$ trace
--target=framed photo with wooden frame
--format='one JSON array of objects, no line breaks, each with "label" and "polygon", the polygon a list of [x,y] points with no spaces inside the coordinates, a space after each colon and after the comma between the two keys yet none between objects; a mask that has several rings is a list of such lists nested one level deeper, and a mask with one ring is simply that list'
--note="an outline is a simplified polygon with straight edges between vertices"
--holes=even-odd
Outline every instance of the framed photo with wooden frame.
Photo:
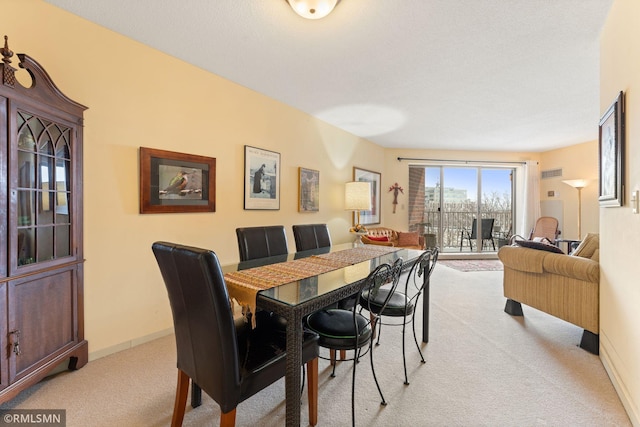
[{"label": "framed photo with wooden frame", "polygon": [[305,168],[299,167],[299,183],[298,212],[319,212],[319,171]]},{"label": "framed photo with wooden frame", "polygon": [[140,214],[152,213],[215,212],[215,204],[216,158],[141,147],[139,151],[140,169]]},{"label": "framed photo with wooden frame", "polygon": [[280,153],[245,145],[244,192],[244,210],[280,210]]},{"label": "framed photo with wooden frame", "polygon": [[603,207],[616,207],[623,206],[624,200],[624,156],[625,152],[624,141],[625,126],[624,119],[624,93],[621,91],[599,121],[599,204]]},{"label": "framed photo with wooden frame", "polygon": [[[369,211],[360,211],[360,222],[362,225],[379,224],[381,221],[381,173],[363,169],[357,167],[353,167],[353,180],[358,181],[371,182],[371,202],[372,209]],[[353,221],[355,222],[356,213],[355,212]]]}]

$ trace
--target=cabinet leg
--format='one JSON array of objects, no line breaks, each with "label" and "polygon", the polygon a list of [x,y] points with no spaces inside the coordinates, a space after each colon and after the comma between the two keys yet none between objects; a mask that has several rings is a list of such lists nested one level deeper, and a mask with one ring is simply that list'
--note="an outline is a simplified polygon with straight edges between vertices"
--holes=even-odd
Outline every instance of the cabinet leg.
[{"label": "cabinet leg", "polygon": [[70,355],[68,366],[68,370],[76,370],[81,368],[88,363],[88,345],[87,341],[83,341],[77,349]]}]

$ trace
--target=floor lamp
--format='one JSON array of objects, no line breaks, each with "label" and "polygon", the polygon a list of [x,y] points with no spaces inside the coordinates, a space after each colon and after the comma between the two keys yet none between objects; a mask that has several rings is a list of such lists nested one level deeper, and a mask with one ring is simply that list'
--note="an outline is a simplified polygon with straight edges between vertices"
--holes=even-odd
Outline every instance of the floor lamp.
[{"label": "floor lamp", "polygon": [[345,210],[351,210],[357,212],[357,220],[354,229],[356,232],[360,231],[362,227],[360,224],[360,211],[364,210],[365,211],[371,210],[371,182],[361,182],[357,181],[355,182],[348,182],[345,186]]},{"label": "floor lamp", "polygon": [[577,189],[578,193],[578,239],[581,240],[581,190],[587,185],[588,181],[583,179],[577,179],[573,180],[563,180],[562,182],[568,185]]}]

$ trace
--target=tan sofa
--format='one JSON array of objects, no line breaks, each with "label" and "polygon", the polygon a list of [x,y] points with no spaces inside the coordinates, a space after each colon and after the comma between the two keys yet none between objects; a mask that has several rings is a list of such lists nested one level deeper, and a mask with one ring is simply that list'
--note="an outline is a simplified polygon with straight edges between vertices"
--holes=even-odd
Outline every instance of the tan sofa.
[{"label": "tan sofa", "polygon": [[514,246],[503,246],[497,254],[504,266],[503,281],[504,295],[507,299],[505,312],[512,315],[523,315],[521,304],[525,304],[576,325],[584,329],[580,347],[595,354],[599,353],[599,234],[589,233],[572,255],[554,253],[543,250]]},{"label": "tan sofa", "polygon": [[[365,244],[374,244],[378,245],[402,247],[412,249],[424,249],[424,236],[416,232],[411,233],[407,232],[401,232],[385,227],[375,227],[366,229],[368,234],[361,236],[361,241]],[[386,237],[389,241],[382,241],[372,240],[371,237],[376,238]]]}]

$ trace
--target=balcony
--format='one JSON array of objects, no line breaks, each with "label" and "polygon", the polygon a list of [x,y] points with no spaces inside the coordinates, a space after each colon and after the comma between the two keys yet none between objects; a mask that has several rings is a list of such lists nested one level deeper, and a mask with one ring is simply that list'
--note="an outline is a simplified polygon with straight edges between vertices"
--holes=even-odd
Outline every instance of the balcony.
[{"label": "balcony", "polygon": [[[439,245],[442,253],[474,253],[478,252],[475,241],[471,250],[467,237],[462,240],[463,231],[470,233],[473,221],[477,216],[477,210],[447,210],[445,205],[443,213],[436,210],[425,210],[422,222],[410,223],[410,230],[425,234],[428,246]],[[480,252],[496,252],[507,240],[511,234],[512,214],[511,209],[483,210],[480,217],[484,219],[494,218],[494,223],[491,235],[495,244],[495,251],[490,241],[485,240]],[[442,244],[439,243],[438,234],[442,230]],[[440,219],[443,223],[440,229]]]}]

